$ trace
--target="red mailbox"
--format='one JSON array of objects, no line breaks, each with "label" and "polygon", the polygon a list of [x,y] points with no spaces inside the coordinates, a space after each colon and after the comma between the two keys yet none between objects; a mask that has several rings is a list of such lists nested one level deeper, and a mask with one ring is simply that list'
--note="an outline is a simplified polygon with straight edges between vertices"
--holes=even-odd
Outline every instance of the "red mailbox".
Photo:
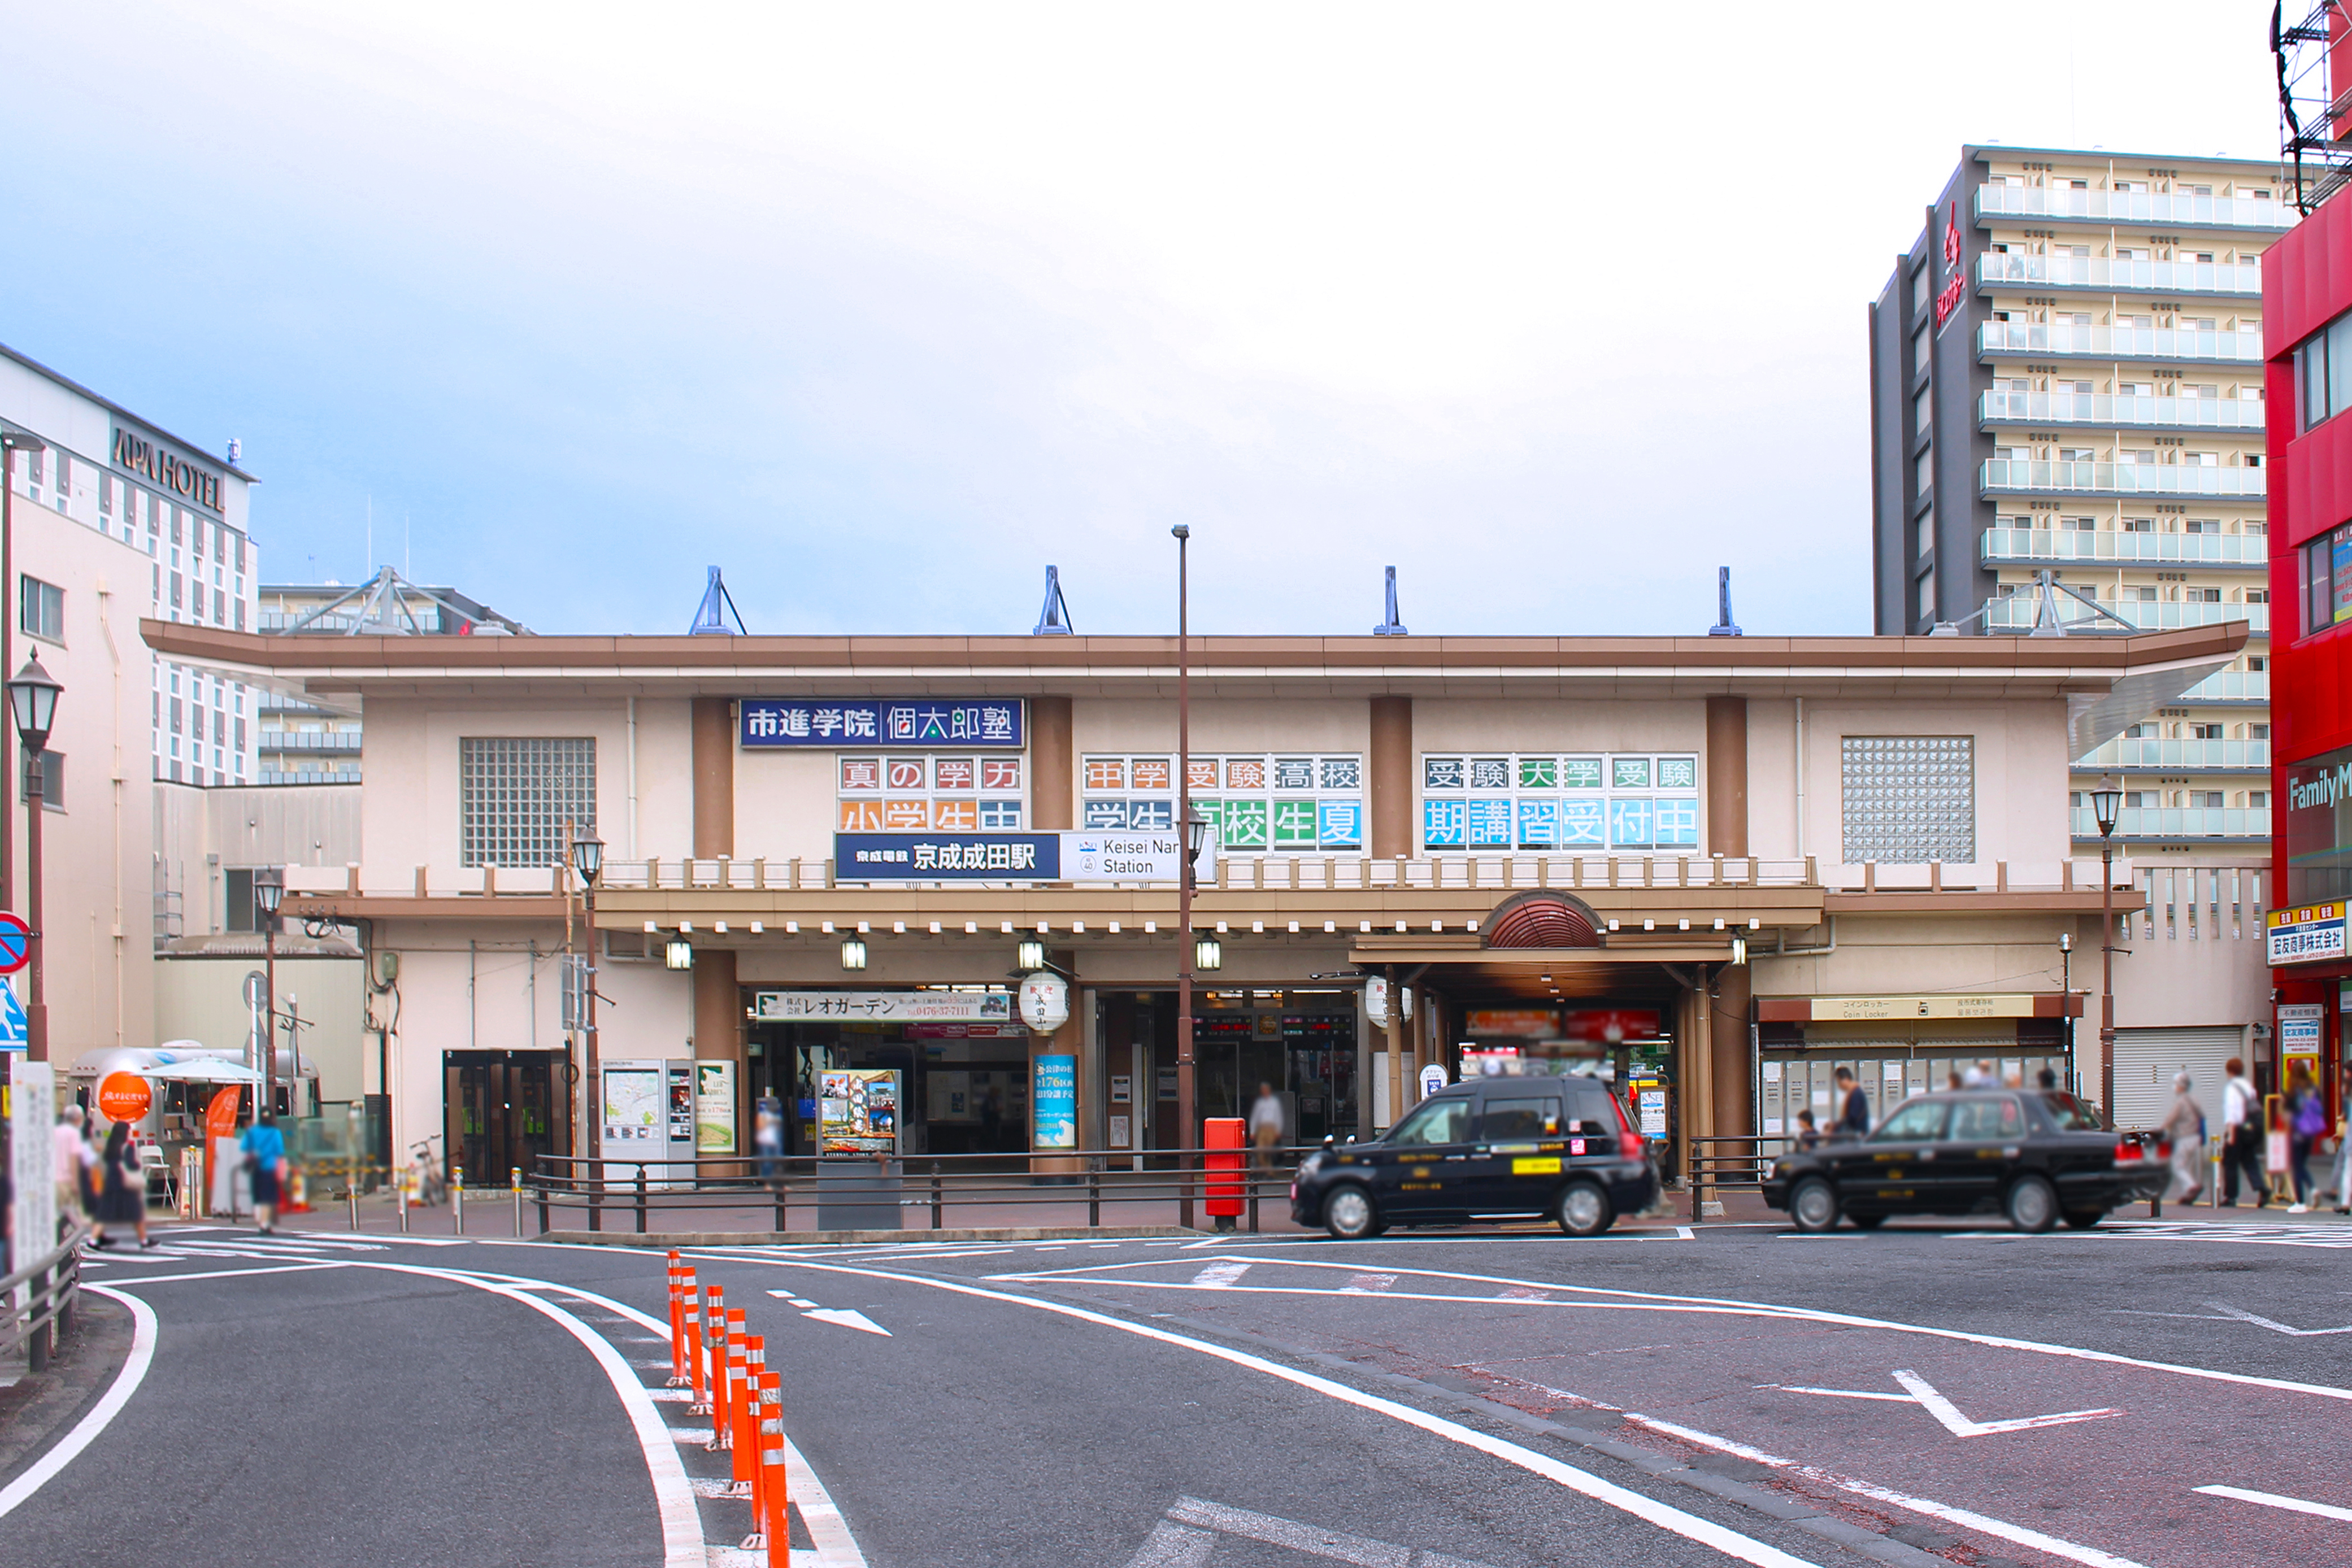
[{"label": "red mailbox", "polygon": [[1244,1174],[1247,1156],[1244,1148],[1246,1124],[1242,1118],[1211,1118],[1204,1121],[1203,1131],[1206,1211],[1213,1218],[1236,1218],[1244,1212]]}]

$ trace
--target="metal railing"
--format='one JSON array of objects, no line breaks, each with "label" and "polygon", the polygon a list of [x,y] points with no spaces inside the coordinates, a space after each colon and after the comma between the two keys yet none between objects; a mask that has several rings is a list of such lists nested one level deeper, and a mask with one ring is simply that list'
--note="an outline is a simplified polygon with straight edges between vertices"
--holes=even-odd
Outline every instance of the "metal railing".
[{"label": "metal railing", "polygon": [[2199,769],[2267,773],[2270,767],[2270,742],[2266,739],[2200,738],[2179,739],[2147,737],[2118,737],[2075,758],[2072,766],[2077,769],[2126,768]]},{"label": "metal railing", "polygon": [[1776,1155],[1791,1141],[1786,1138],[1748,1135],[1693,1136],[1689,1139],[1687,1187],[1690,1191],[1694,1221],[1702,1215],[1706,1203],[1717,1200],[1710,1196],[1727,1188],[1759,1189]]},{"label": "metal railing", "polygon": [[1980,394],[1979,422],[2031,423],[2036,425],[2087,425],[2104,429],[2143,428],[2259,432],[2265,428],[2265,405],[2260,401],[2246,398],[2191,397],[1995,390]]},{"label": "metal railing", "polygon": [[2010,215],[2193,227],[2242,227],[2277,232],[2292,225],[2299,215],[2290,203],[2264,197],[2148,192],[2084,190],[2061,186],[2025,187],[1990,183],[1977,188],[1974,197],[1975,215]]},{"label": "metal railing", "polygon": [[2142,327],[2085,326],[2064,322],[1992,321],[1979,329],[1979,354],[2032,354],[2131,361],[2144,360],[2255,366],[2264,359],[2261,331]]},{"label": "metal railing", "polygon": [[[87,1226],[77,1224],[55,1250],[0,1280],[0,1356],[24,1347],[31,1372],[45,1371],[58,1340],[70,1332],[80,1291],[81,1242],[91,1233]],[[22,1303],[17,1300],[20,1288],[27,1287]]]},{"label": "metal railing", "polygon": [[[2269,808],[2150,808],[2126,806],[2118,811],[2117,839],[2193,837],[2242,838],[2268,836],[2272,830]],[[2072,835],[2076,841],[2099,838],[2095,812],[2089,806],[2072,809]]]},{"label": "metal railing", "polygon": [[1987,494],[2055,492],[2128,497],[2141,496],[2265,498],[2267,471],[2260,467],[2226,467],[2217,465],[1995,458],[1985,460],[1980,472],[1980,489]]},{"label": "metal railing", "polygon": [[[1189,1198],[1202,1216],[1212,1199],[1239,1203],[1250,1232],[1259,1229],[1259,1205],[1269,1197],[1286,1205],[1297,1164],[1312,1145],[1278,1148],[1270,1166],[1256,1163],[1255,1150],[1107,1150],[1020,1154],[790,1156],[722,1155],[671,1160],[630,1160],[541,1155],[522,1185],[525,1201],[536,1207],[541,1235],[557,1228],[558,1214],[576,1215],[586,1231],[648,1232],[654,1218],[723,1214],[772,1218],[773,1232],[788,1231],[795,1210],[803,1215],[803,1228],[820,1228],[823,1211],[912,1210],[926,1217],[930,1229],[944,1229],[958,1208],[1086,1208],[1085,1228],[1101,1228],[1106,1213],[1143,1205],[1181,1207]],[[879,1224],[832,1227],[855,1229],[901,1228]]]},{"label": "metal railing", "polygon": [[[2168,630],[2246,621],[2252,633],[2268,635],[2270,606],[2265,602],[2248,604],[2203,601],[2165,601],[2102,599],[2101,607],[2139,630]],[[1986,602],[1988,630],[2029,630],[2035,624],[2038,600],[2022,595]],[[2087,622],[2091,613],[2082,609],[2080,618]]]},{"label": "metal railing", "polygon": [[2162,534],[2130,531],[1999,527],[1986,528],[1980,537],[1980,559],[1987,561],[2139,563],[2263,567],[2269,561],[2266,535]]},{"label": "metal railing", "polygon": [[2024,284],[2053,288],[2086,287],[2103,290],[2153,291],[2171,295],[2212,295],[2259,298],[2262,288],[2260,264],[2116,259],[1998,251],[1979,256],[1978,277],[1982,285]]}]

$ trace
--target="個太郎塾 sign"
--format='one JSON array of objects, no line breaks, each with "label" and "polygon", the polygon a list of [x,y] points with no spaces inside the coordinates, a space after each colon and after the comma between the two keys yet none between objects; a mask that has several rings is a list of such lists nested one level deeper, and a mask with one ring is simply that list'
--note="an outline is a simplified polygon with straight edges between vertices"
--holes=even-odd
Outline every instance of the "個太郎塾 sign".
[{"label": "\u500b\u592a\u90ce\u587e sign", "polygon": [[929,746],[1016,748],[1024,746],[1024,706],[1022,698],[746,698],[740,700],[740,746],[749,748],[810,747],[837,748]]}]

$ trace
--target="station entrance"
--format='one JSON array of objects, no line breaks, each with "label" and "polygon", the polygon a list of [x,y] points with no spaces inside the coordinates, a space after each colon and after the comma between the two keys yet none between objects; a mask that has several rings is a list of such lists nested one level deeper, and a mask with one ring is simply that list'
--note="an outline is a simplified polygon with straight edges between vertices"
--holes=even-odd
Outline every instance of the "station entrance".
[{"label": "station entrance", "polygon": [[470,1185],[504,1186],[513,1170],[533,1173],[539,1155],[571,1154],[569,1062],[561,1052],[520,1051],[445,1051],[445,1159],[446,1167],[463,1169]]}]

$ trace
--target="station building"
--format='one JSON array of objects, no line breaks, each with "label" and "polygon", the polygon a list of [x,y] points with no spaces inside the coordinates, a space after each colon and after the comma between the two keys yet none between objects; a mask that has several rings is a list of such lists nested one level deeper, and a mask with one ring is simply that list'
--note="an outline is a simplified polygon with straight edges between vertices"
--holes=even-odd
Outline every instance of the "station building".
[{"label": "station building", "polygon": [[[1152,636],[278,638],[150,621],[141,630],[161,652],[364,721],[360,855],[349,863],[289,867],[289,915],[352,929],[367,955],[371,1089],[390,1095],[400,1145],[444,1134],[454,1163],[498,1176],[540,1154],[585,1148],[562,955],[594,945],[601,1061],[715,1064],[692,1115],[747,1145],[754,1103],[776,1099],[796,1153],[811,1148],[818,1072],[848,1066],[898,1069],[904,1152],[1147,1150],[1198,1141],[1175,1122],[1175,982],[1181,948],[1214,942],[1199,978],[1199,1113],[1244,1114],[1262,1081],[1284,1094],[1297,1137],[1370,1133],[1410,1103],[1424,1067],[1456,1074],[1496,1051],[1586,1054],[1648,1091],[1662,1136],[1783,1133],[1847,1062],[1874,1097],[1901,1094],[1975,1059],[2099,1082],[2097,964],[2103,893],[2126,934],[2117,1107],[2172,1018],[2244,966],[2260,907],[2153,909],[2126,858],[2107,887],[2071,839],[2066,765],[2241,656],[2243,622],[2113,638],[1202,638],[1192,644],[1189,776],[1177,754],[1177,644]],[[1182,777],[1213,832],[1187,935],[1171,862],[1091,860],[1113,836],[1174,841]],[[1044,964],[1070,977],[1068,1019],[1034,1035],[1012,1008],[1020,975]],[[1040,1128],[1038,1060],[1053,1057],[1076,1078],[1070,1128]],[[605,845],[592,912],[561,863],[568,831]]]}]

